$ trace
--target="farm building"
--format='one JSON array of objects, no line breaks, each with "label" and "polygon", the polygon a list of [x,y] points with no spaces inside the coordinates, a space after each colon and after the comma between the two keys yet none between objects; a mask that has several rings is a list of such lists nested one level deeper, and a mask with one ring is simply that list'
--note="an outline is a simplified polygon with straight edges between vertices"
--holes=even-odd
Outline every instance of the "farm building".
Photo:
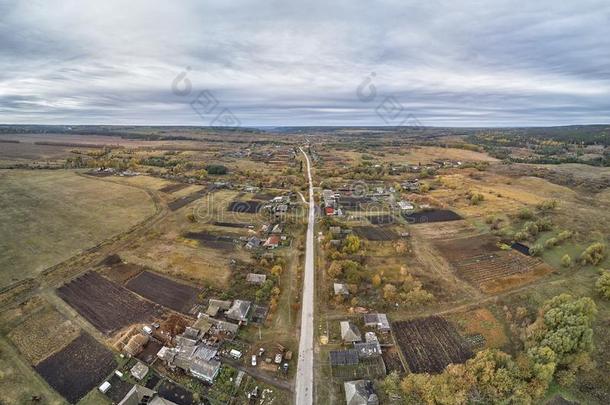
[{"label": "farm building", "polygon": [[247,242],[245,247],[248,249],[255,249],[259,247],[260,247],[263,242],[258,237],[254,236],[253,236],[247,240],[249,241]]},{"label": "farm building", "polygon": [[344,383],[344,386],[347,405],[379,405],[379,400],[374,390],[372,381],[366,380],[356,380],[354,381],[348,381]]},{"label": "farm building", "polygon": [[374,332],[365,332],[365,342],[354,343],[354,349],[358,351],[359,358],[369,358],[383,355],[382,354],[381,347],[378,339]]},{"label": "farm building", "polygon": [[194,376],[202,380],[207,382],[212,383],[216,377],[220,369],[220,362],[216,360],[207,360],[199,358],[194,358],[191,363],[189,369],[190,373]]},{"label": "farm building", "polygon": [[336,235],[340,235],[341,233],[341,227],[339,226],[333,226],[329,227],[329,229],[330,233],[334,236]]},{"label": "farm building", "polygon": [[124,346],[123,350],[127,355],[131,356],[135,356],[139,354],[143,349],[146,344],[149,340],[149,337],[143,334],[139,333],[130,338],[129,342]]},{"label": "farm building", "polygon": [[386,314],[373,313],[375,314],[364,314],[364,323],[366,327],[374,327],[381,332],[389,332],[391,328],[390,329],[390,324],[387,318]]},{"label": "farm building", "polygon": [[349,292],[347,284],[339,283],[335,283],[333,284],[334,290],[334,294],[337,295],[349,295]]},{"label": "farm building", "polygon": [[355,325],[349,321],[340,321],[341,333],[341,339],[345,342],[359,342],[362,340],[360,332],[356,325]]},{"label": "farm building", "polygon": [[336,215],[335,214],[335,209],[332,207],[325,207],[325,215],[330,216]]},{"label": "farm building", "polygon": [[263,274],[249,273],[246,278],[247,281],[252,284],[263,284],[266,280],[266,275]]},{"label": "farm building", "polygon": [[130,374],[137,380],[141,380],[145,377],[149,370],[148,366],[141,362],[137,362],[130,370]]},{"label": "farm building", "polygon": [[247,316],[251,306],[251,302],[242,300],[235,300],[232,305],[230,309],[226,313],[226,317],[233,320],[243,322],[247,321]]},{"label": "farm building", "polygon": [[213,318],[206,314],[199,313],[199,317],[197,322],[202,321],[207,321],[217,329],[224,332],[228,332],[234,334],[236,334],[239,328],[239,325],[229,322]]},{"label": "farm building", "polygon": [[143,386],[138,385],[134,385],[132,388],[118,404],[119,405],[137,405],[145,403],[149,405],[178,405],[173,402],[163,398],[159,397],[156,392]]},{"label": "farm building", "polygon": [[198,343],[198,340],[181,335],[176,337],[176,347],[172,348],[164,346],[156,355],[171,368],[179,368],[188,372],[195,377],[210,383],[212,383],[217,375],[220,368],[220,362],[214,359],[217,353],[217,348],[208,345],[203,343]]},{"label": "farm building", "polygon": [[273,228],[271,232],[273,234],[281,234],[283,232],[283,228],[281,224],[276,224]]},{"label": "farm building", "polygon": [[410,202],[406,201],[399,201],[398,204],[399,208],[403,211],[415,210],[414,209],[415,207]]},{"label": "farm building", "polygon": [[346,366],[355,365],[359,364],[359,360],[358,351],[353,349],[349,349],[347,350],[336,350],[330,351],[330,362],[331,366]]}]

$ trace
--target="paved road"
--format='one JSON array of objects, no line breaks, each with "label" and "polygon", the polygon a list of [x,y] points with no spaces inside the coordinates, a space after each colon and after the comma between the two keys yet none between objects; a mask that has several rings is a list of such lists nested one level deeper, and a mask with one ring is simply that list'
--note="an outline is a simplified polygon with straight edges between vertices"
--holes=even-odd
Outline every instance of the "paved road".
[{"label": "paved road", "polygon": [[309,203],[308,224],[306,238],[306,247],[303,290],[301,322],[300,333],[298,362],[296,375],[295,402],[298,405],[313,405],[313,332],[314,324],[313,320],[314,310],[314,238],[315,206],[310,161],[306,153],[300,148],[307,161],[307,171],[309,183]]}]

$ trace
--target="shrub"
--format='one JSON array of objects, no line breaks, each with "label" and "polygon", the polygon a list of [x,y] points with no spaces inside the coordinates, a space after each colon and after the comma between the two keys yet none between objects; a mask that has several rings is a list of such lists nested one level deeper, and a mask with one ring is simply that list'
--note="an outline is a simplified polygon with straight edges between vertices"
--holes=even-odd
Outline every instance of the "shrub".
[{"label": "shrub", "polygon": [[596,282],[595,287],[596,285],[596,289],[601,296],[609,300],[610,300],[610,271],[603,271],[601,275]]},{"label": "shrub", "polygon": [[533,218],[533,213],[530,209],[526,208],[522,208],[517,215],[519,219],[525,220],[529,220]]},{"label": "shrub", "polygon": [[592,244],[586,249],[582,253],[580,257],[581,264],[587,264],[596,265],[600,263],[605,257],[605,251],[606,247],[602,242],[597,242]]},{"label": "shrub", "polygon": [[561,265],[564,267],[571,267],[572,265],[572,259],[569,254],[565,254],[561,259]]},{"label": "shrub", "polygon": [[537,205],[537,208],[543,211],[548,211],[552,210],[556,208],[558,204],[557,200],[546,200],[541,203]]},{"label": "shrub", "polygon": [[545,241],[544,245],[546,249],[554,247],[559,243],[559,240],[557,238],[553,237]]},{"label": "shrub", "polygon": [[529,251],[532,256],[538,256],[542,253],[544,249],[542,245],[540,244],[535,244],[535,245],[531,247]]}]

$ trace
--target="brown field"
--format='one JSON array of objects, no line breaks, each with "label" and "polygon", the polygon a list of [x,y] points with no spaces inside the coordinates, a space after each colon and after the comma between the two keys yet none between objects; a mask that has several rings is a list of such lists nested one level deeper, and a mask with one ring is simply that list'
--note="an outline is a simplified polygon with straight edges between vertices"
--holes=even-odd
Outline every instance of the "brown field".
[{"label": "brown field", "polygon": [[147,299],[179,312],[188,313],[196,302],[198,294],[198,289],[186,284],[180,283],[148,271],[146,271],[133,278],[126,284],[126,288],[134,292]]},{"label": "brown field", "polygon": [[139,298],[128,290],[108,280],[94,272],[88,272],[58,289],[57,294],[100,331],[107,335],[131,324],[150,321],[161,312],[160,308]]},{"label": "brown field", "polygon": [[146,270],[146,267],[137,264],[131,263],[125,263],[121,262],[113,265],[104,269],[100,271],[103,275],[110,279],[110,280],[119,284],[124,284],[142,272]]},{"label": "brown field", "polygon": [[427,317],[408,321],[393,322],[393,328],[396,339],[411,372],[416,373],[441,373],[447,365],[453,363],[463,363],[473,355],[463,339],[449,322],[438,316]]},{"label": "brown field", "polygon": [[35,365],[46,358],[50,355],[62,349],[72,341],[79,336],[80,332],[79,328],[69,320],[65,318],[57,311],[48,304],[44,304],[37,311],[33,313],[17,326],[12,329],[8,336],[24,357],[31,363]]},{"label": "brown field", "polygon": [[467,336],[479,334],[483,336],[485,340],[485,348],[502,348],[509,342],[504,330],[503,326],[493,314],[486,308],[479,308],[474,310],[452,316],[452,319],[459,325],[463,335]]},{"label": "brown field", "polygon": [[113,370],[116,365],[113,354],[89,335],[83,333],[63,349],[40,363],[35,367],[36,371],[58,392],[71,403],[75,403],[98,384]]}]

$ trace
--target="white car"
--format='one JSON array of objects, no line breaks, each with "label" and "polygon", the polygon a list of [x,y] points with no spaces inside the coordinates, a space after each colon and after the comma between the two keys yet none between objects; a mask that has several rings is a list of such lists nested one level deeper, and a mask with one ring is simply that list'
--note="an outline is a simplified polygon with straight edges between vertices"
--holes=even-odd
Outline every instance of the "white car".
[{"label": "white car", "polygon": [[256,355],[252,355],[251,360],[251,365],[254,367],[258,366],[257,365],[257,357]]}]

